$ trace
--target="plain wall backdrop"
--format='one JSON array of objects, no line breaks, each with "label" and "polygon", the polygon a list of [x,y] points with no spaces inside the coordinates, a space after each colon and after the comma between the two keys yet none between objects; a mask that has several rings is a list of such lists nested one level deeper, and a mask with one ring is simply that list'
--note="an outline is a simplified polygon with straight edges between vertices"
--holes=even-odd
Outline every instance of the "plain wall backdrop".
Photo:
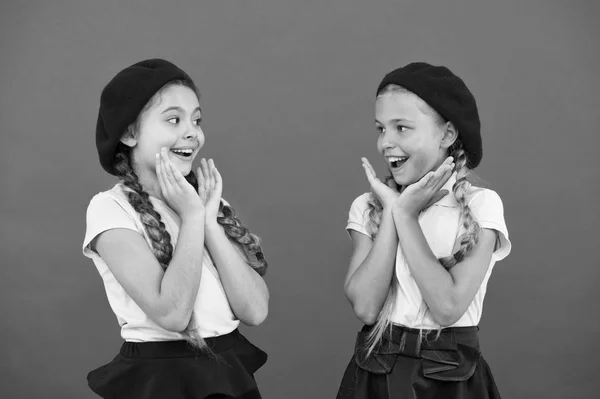
[{"label": "plain wall backdrop", "polygon": [[465,80],[478,101],[483,127],[484,157],[477,174],[502,197],[513,250],[507,259],[497,264],[490,281],[480,333],[483,349],[504,398],[583,398],[597,395],[600,352],[598,225],[600,103],[598,1],[507,1],[497,2],[355,1],[85,1],[3,1],[0,10],[1,251],[2,261],[0,284],[1,343],[0,398],[94,398],[86,383],[86,372],[112,359],[121,344],[118,325],[106,299],[102,282],[92,262],[81,254],[86,208],[91,197],[116,182],[99,167],[94,138],[100,91],[120,69],[145,58],[162,57],[177,63],[195,79],[201,91],[207,142],[200,155],[214,158],[224,178],[224,194],[250,229],[262,237],[270,268],[266,277],[271,293],[270,316],[262,326],[242,329],[249,339],[270,354],[268,363],[256,374],[264,398],[334,398],[360,326],[343,294],[343,282],[352,245],[344,229],[351,200],[369,189],[359,159],[367,155],[382,176],[385,168],[375,149],[374,102],[375,88],[385,73],[414,60],[446,65]]}]

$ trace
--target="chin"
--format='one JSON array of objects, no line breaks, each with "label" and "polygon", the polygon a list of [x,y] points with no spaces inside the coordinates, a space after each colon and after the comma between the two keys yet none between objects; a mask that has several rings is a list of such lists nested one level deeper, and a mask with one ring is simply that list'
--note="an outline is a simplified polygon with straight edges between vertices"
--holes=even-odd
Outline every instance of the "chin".
[{"label": "chin", "polygon": [[393,179],[396,183],[397,185],[402,186],[406,186],[414,183],[419,180],[419,179],[414,176],[410,174],[402,173],[395,173],[397,174],[392,174]]}]

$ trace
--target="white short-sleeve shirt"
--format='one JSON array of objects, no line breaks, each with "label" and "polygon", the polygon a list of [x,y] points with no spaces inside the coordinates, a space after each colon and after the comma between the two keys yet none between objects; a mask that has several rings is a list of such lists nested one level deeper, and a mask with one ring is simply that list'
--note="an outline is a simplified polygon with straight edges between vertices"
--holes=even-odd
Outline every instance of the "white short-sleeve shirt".
[{"label": "white short-sleeve shirt", "polygon": [[[453,326],[477,326],[482,316],[482,309],[488,281],[496,262],[502,260],[510,253],[511,245],[504,218],[502,201],[496,192],[488,189],[474,188],[468,200],[469,207],[482,228],[492,229],[498,232],[498,241],[486,274],[476,295],[464,314]],[[452,187],[456,181],[456,172],[442,188],[449,191],[449,194],[420,214],[418,220],[428,243],[437,259],[452,255],[457,238],[464,234],[464,229],[460,221],[460,208],[452,193]],[[395,269],[395,275],[399,283],[398,293],[391,318],[393,323],[413,328],[432,329],[441,328],[433,319],[425,304],[420,291],[413,277],[399,243],[397,250]],[[373,194],[365,193],[354,200],[350,209],[346,231],[355,230],[371,237],[368,213],[368,202]]]},{"label": "white short-sleeve shirt", "polygon": [[[139,215],[129,203],[123,186],[120,182],[110,190],[96,194],[91,200],[87,210],[86,231],[83,246],[83,254],[92,259],[103,281],[108,300],[121,328],[121,335],[125,341],[140,342],[178,340],[184,339],[182,334],[163,329],[148,317],[126,292],[116,279],[102,258],[89,247],[92,240],[104,231],[116,228],[123,228],[135,231],[142,235],[151,248],[151,243]],[[217,271],[207,249],[205,248],[202,266],[202,276],[194,308],[196,324],[200,335],[205,338],[227,334],[237,328],[239,323],[231,308]],[[178,215],[161,200],[151,197],[152,204],[161,217],[172,240],[172,245],[176,247],[181,220]]]}]

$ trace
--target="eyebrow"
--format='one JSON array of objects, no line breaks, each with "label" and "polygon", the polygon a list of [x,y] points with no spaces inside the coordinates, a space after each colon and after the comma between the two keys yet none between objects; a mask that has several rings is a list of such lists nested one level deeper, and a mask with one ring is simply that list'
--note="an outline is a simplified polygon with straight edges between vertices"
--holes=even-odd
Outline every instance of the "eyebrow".
[{"label": "eyebrow", "polygon": [[[396,119],[391,119],[390,122],[395,123],[402,122],[415,123],[412,121],[407,119],[401,118],[394,118]],[[382,123],[376,119],[375,118],[375,123],[384,124]]]},{"label": "eyebrow", "polygon": [[[184,113],[185,112],[183,109],[183,108],[176,106],[171,106],[162,111],[162,114],[166,113],[173,110]],[[197,111],[201,112],[201,111],[200,107],[196,107],[192,112],[192,114],[196,112]]]}]

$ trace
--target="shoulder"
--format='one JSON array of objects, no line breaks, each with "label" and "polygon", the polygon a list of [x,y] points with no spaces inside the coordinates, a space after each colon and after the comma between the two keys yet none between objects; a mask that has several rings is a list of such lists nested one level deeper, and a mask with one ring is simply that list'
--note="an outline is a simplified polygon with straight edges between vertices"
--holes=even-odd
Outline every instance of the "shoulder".
[{"label": "shoulder", "polygon": [[366,192],[355,198],[352,202],[350,208],[352,210],[367,210],[368,208],[369,202],[372,201],[372,195],[370,192]]},{"label": "shoulder", "polygon": [[369,204],[373,197],[371,193],[367,192],[354,199],[350,207],[346,229],[350,234],[350,230],[355,230],[368,236],[371,237],[372,233],[371,224],[369,221]]},{"label": "shoulder", "polygon": [[89,217],[95,214],[99,214],[114,213],[115,211],[129,214],[134,213],[132,206],[130,205],[125,192],[120,184],[116,184],[115,186],[108,190],[97,193],[90,200],[87,210],[87,215]]},{"label": "shoulder", "polygon": [[468,197],[468,204],[471,210],[476,214],[497,213],[503,214],[503,203],[499,195],[496,191],[486,188],[476,187],[472,187]]}]

